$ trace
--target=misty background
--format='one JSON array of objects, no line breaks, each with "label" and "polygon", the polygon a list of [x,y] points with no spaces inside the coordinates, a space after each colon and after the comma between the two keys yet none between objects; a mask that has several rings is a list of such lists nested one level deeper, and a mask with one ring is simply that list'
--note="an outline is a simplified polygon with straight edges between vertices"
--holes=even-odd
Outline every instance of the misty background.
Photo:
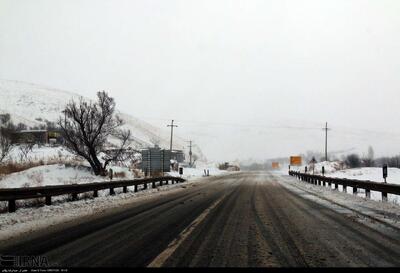
[{"label": "misty background", "polygon": [[373,146],[376,156],[400,154],[400,91],[400,1],[339,0],[333,1],[240,1],[234,0],[170,1],[40,0],[0,0],[0,78],[30,82],[71,91],[93,98],[98,90],[106,90],[115,98],[119,109],[145,121],[164,128],[173,118],[179,127],[174,131],[179,135],[196,143],[210,160],[262,160],[274,157],[285,157],[311,150],[323,152],[325,142],[322,128],[328,121],[329,131],[329,151],[342,151],[366,153],[369,145]]}]

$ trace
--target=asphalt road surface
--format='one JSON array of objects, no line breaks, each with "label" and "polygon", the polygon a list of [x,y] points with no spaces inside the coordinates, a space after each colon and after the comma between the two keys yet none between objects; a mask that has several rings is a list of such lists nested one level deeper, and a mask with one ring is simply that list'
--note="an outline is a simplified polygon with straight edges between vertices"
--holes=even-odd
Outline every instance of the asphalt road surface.
[{"label": "asphalt road surface", "polygon": [[81,266],[100,267],[159,267],[270,267],[369,266],[400,266],[400,235],[387,235],[350,219],[343,215],[286,189],[277,178],[267,173],[239,173],[234,175],[208,178],[201,182],[189,185],[183,190],[163,195],[108,212],[101,216],[92,217],[68,224],[47,229],[0,247],[0,253],[11,255],[45,255],[51,265],[66,267]]}]

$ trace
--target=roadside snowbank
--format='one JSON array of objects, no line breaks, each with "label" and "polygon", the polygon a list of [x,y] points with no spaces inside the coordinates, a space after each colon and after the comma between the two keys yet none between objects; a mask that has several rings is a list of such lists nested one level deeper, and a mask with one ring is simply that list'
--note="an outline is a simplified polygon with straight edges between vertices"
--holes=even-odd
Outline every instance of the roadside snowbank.
[{"label": "roadside snowbank", "polygon": [[[323,165],[325,169],[325,174],[334,173],[344,168],[343,164],[341,164],[341,162],[332,161],[334,162],[327,161],[323,161],[325,162],[319,162],[314,164],[314,167],[310,164],[303,165],[299,166],[291,166],[291,170],[294,171],[298,171],[303,172],[305,171],[305,167],[307,167],[309,173],[320,174],[322,173],[322,169]],[[286,169],[282,170],[281,168],[280,173],[284,174],[283,173],[287,174],[288,170]]]},{"label": "roadside snowbank", "polygon": [[[333,177],[352,179],[363,180],[368,180],[376,182],[384,182],[382,168],[374,167],[363,167],[365,168],[360,168],[341,170],[335,172],[327,174],[328,176]],[[388,172],[387,183],[400,184],[400,169],[396,168],[388,168]]]},{"label": "roadside snowbank", "polygon": [[0,241],[15,238],[22,234],[27,233],[50,226],[63,223],[67,223],[78,218],[102,213],[107,210],[120,207],[131,203],[138,202],[152,198],[157,198],[158,195],[168,194],[188,188],[197,186],[196,184],[201,183],[204,179],[193,179],[184,183],[171,184],[162,186],[155,189],[150,188],[144,191],[140,185],[138,193],[133,192],[133,187],[128,187],[128,193],[122,193],[122,189],[115,189],[116,195],[110,196],[107,190],[99,191],[99,198],[87,198],[71,202],[67,202],[58,198],[54,198],[53,205],[48,206],[20,208],[14,213],[0,213]]},{"label": "roadside snowbank", "polygon": [[[367,199],[363,196],[355,196],[339,191],[332,190],[327,187],[323,187],[299,181],[293,177],[286,175],[282,175],[276,172],[271,173],[283,186],[305,198],[317,202],[326,206],[339,212],[348,214],[349,216],[366,224],[374,224],[375,226],[380,223],[388,224],[397,228],[398,230],[400,228],[400,214],[399,205],[389,202],[375,201]],[[394,231],[397,235],[399,230]]]},{"label": "roadside snowbank", "polygon": [[[62,185],[83,183],[98,182],[109,181],[108,177],[95,176],[95,175],[91,173],[89,169],[83,166],[79,166],[75,167],[71,166],[69,167],[64,164],[56,164],[54,165],[45,165],[31,168],[27,170],[10,174],[0,178],[0,188],[10,188],[29,187],[53,185]],[[125,177],[120,179],[133,179],[134,177],[132,172],[130,172],[128,168],[112,166],[114,173],[119,172],[125,173]],[[114,178],[113,180],[118,180],[118,178]]]},{"label": "roadside snowbank", "polygon": [[[209,175],[212,176],[225,174],[230,173],[232,173],[224,170],[220,170],[216,167],[210,166],[204,165],[206,166],[199,166],[196,168],[183,168],[183,173],[182,178],[189,180],[191,179],[205,176],[204,174],[204,170],[209,171]],[[168,172],[167,175],[168,175],[176,177],[180,177],[179,172]]]},{"label": "roadside snowbank", "polygon": [[[332,162],[324,161],[326,162],[320,162],[315,164],[314,172],[312,171],[312,167],[310,164],[296,167],[292,165],[291,170],[303,172],[305,171],[305,168],[307,165],[308,173],[312,174],[321,175],[322,171],[322,165],[325,169],[325,175],[330,177],[351,179],[360,180],[367,180],[375,182],[379,182],[384,183],[382,168],[378,167],[367,167],[348,169],[344,169],[342,163],[334,161]],[[387,183],[400,184],[400,169],[396,168],[388,168],[388,172]],[[388,201],[395,203],[400,203],[400,196],[388,194]],[[381,193],[379,192],[371,191],[371,199],[378,201],[382,199]],[[360,188],[357,193],[358,196],[364,196],[366,191]],[[274,173],[278,173],[282,175],[287,175],[287,170],[279,170]],[[339,185],[339,190],[343,191],[342,185]],[[349,187],[348,192],[352,191],[352,187]]]},{"label": "roadside snowbank", "polygon": [[[362,168],[352,169],[340,170],[333,172],[326,173],[325,175],[330,177],[351,179],[362,180],[367,180],[375,182],[384,182],[382,173],[382,169],[374,167],[375,168]],[[388,168],[388,174],[387,183],[400,184],[400,169],[394,168]],[[400,204],[400,196],[392,194],[388,194],[388,201],[396,204]],[[377,201],[381,201],[382,197],[381,192],[371,191],[371,200]],[[365,197],[365,190],[359,188],[356,195],[360,197]],[[352,187],[347,187],[347,194],[352,195]],[[286,175],[288,173],[279,172],[274,172],[275,174]],[[339,185],[339,191],[343,193],[343,186]],[[334,185],[331,185],[333,190]],[[304,172],[304,170],[301,171]]]}]

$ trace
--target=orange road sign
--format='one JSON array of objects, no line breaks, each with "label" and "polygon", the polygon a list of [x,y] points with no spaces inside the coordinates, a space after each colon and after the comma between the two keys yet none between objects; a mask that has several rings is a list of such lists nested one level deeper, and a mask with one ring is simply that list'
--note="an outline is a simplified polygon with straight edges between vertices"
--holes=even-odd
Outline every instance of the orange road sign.
[{"label": "orange road sign", "polygon": [[298,166],[302,165],[302,160],[301,156],[291,156],[290,159],[290,165]]},{"label": "orange road sign", "polygon": [[280,162],[272,162],[272,168],[275,169],[279,169],[280,168],[279,163]]}]

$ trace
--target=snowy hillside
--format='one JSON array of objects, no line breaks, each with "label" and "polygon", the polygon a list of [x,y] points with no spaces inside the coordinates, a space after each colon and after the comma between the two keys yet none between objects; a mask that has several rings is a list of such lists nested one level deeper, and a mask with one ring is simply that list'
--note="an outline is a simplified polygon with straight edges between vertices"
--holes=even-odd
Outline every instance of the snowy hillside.
[{"label": "snowy hillside", "polygon": [[[0,110],[0,114],[10,113],[14,123],[22,122],[29,126],[45,124],[45,120],[53,122],[57,120],[66,103],[72,99],[78,100],[81,96],[77,94],[69,92],[33,84],[15,81],[3,80],[0,79]],[[163,129],[158,128],[136,118],[124,113],[119,113],[121,117],[126,123],[125,127],[131,130],[134,141],[131,145],[135,148],[143,148],[158,142],[161,147],[169,148],[169,132],[167,128]],[[179,149],[186,150],[187,143],[177,135],[174,139],[174,148]],[[197,154],[201,154],[200,150]]]}]

